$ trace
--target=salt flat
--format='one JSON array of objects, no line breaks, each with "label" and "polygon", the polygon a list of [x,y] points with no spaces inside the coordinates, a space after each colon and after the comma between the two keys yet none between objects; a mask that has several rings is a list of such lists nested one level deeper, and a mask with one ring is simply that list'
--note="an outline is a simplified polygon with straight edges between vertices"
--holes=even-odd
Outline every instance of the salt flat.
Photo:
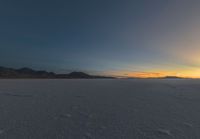
[{"label": "salt flat", "polygon": [[122,79],[111,79],[87,80],[83,79],[79,80],[40,80],[35,79],[31,80],[0,80],[0,139],[200,139],[200,80],[178,79],[134,79],[128,80]]}]

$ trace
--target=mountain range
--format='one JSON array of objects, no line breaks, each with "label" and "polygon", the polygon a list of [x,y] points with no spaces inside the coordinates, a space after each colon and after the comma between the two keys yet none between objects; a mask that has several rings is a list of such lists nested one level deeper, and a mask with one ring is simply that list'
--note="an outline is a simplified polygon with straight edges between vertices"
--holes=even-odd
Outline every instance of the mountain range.
[{"label": "mountain range", "polygon": [[83,72],[73,72],[66,74],[59,74],[52,72],[48,72],[44,70],[34,70],[30,68],[26,68],[28,67],[17,69],[4,67],[0,67],[0,78],[40,78],[57,79],[55,78],[62,79],[79,79],[83,78],[87,79],[104,78],[114,78],[112,77],[101,76],[91,75],[87,74]]}]

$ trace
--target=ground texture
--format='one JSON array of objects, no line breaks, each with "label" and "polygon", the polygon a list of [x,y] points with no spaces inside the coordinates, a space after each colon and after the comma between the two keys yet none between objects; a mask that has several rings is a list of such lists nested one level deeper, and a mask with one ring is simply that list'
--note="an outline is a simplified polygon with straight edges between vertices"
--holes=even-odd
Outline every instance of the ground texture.
[{"label": "ground texture", "polygon": [[119,79],[113,79],[85,80],[0,80],[0,138],[3,139],[200,139],[200,80],[166,79],[140,79],[127,80]]}]

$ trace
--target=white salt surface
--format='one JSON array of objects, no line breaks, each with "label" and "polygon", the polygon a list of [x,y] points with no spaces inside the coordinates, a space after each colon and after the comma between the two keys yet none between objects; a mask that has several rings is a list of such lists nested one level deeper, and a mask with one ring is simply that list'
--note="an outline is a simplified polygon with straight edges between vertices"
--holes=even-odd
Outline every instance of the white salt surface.
[{"label": "white salt surface", "polygon": [[84,80],[0,80],[0,139],[200,139],[200,80],[188,80],[170,79],[166,80],[158,79],[141,79],[125,80],[121,79],[117,80],[106,80],[102,79],[98,80]]}]

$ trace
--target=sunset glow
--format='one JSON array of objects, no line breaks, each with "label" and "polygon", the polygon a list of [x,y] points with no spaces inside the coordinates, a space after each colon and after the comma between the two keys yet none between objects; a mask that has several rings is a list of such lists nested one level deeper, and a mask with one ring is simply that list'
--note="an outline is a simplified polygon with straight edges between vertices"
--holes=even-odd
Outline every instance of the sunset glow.
[{"label": "sunset glow", "polygon": [[109,72],[104,75],[113,75],[114,77],[125,78],[127,77],[132,78],[159,78],[169,76],[179,77],[186,78],[200,78],[200,69],[191,69],[189,70],[184,71],[182,70],[166,71],[157,71],[157,70],[146,72],[137,72],[125,71]]}]

